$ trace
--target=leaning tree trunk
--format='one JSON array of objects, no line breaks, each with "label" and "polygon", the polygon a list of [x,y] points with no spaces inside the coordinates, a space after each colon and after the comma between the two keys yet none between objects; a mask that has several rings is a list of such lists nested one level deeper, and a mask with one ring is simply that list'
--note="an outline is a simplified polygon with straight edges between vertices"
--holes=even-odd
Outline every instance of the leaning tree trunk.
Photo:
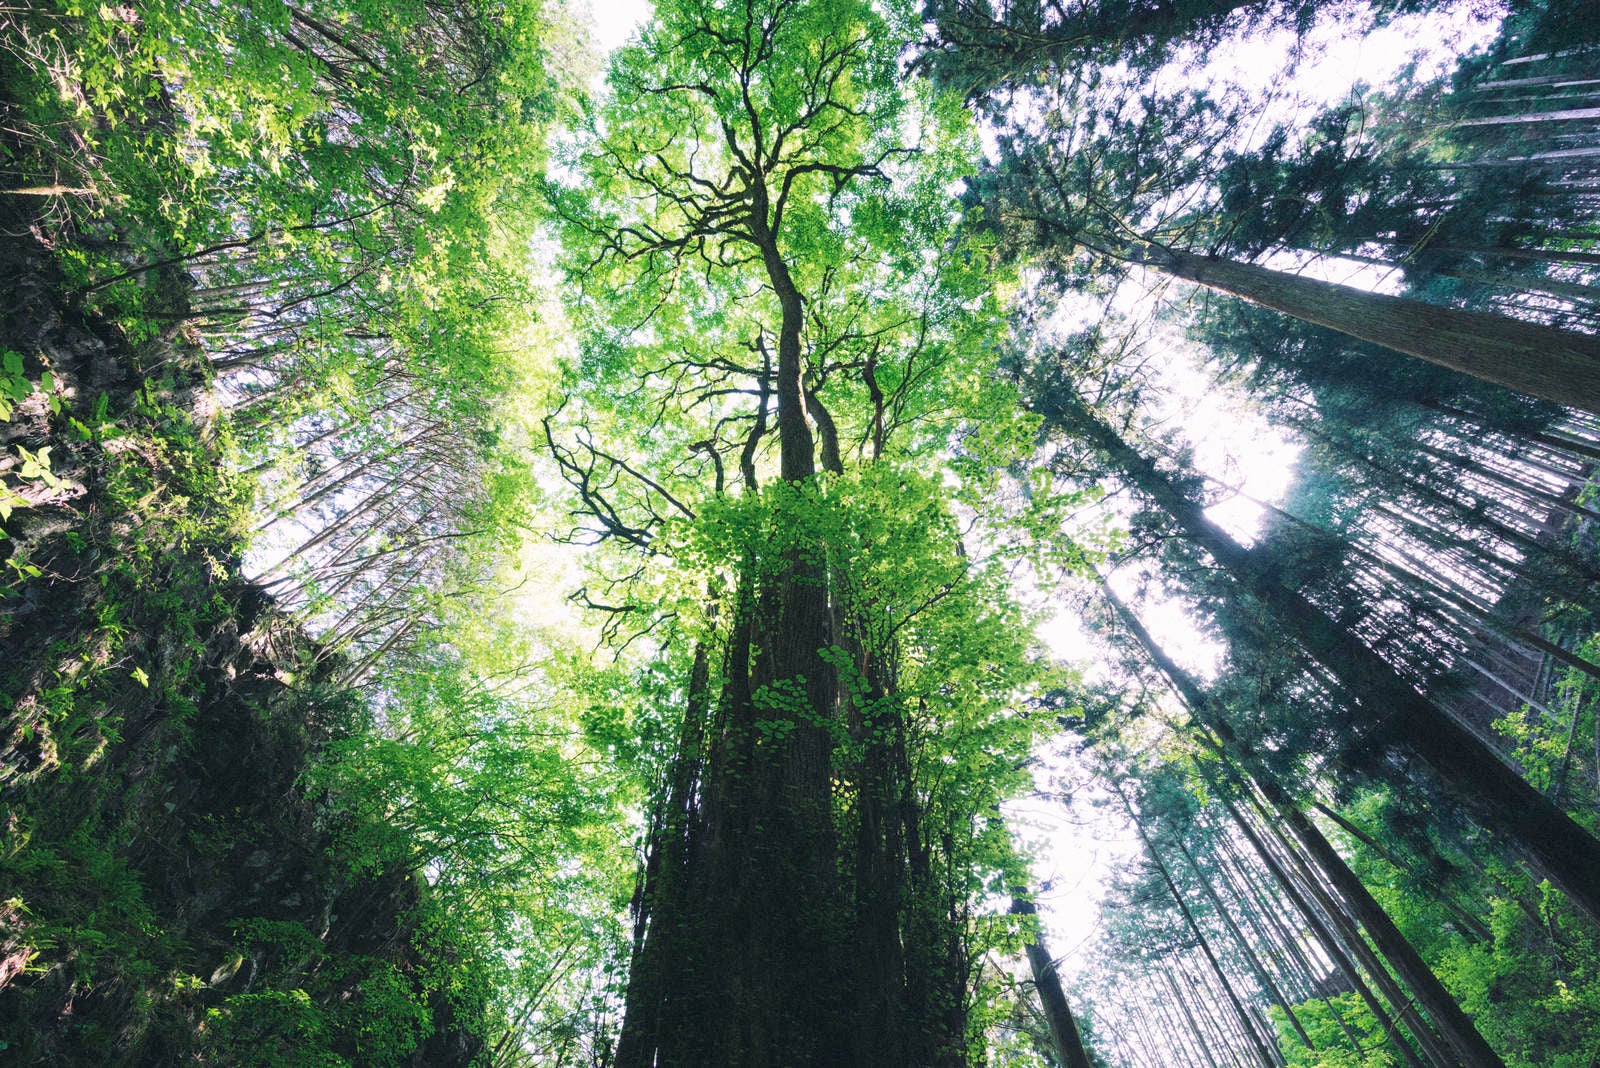
[{"label": "leaning tree trunk", "polygon": [[[1042,933],[1027,942],[1026,952],[1050,1032],[1052,1043],[1064,1068],[1091,1068],[1077,1025],[1066,998],[1054,960],[1044,947]],[[1036,908],[1032,901],[1019,897],[1012,900],[1011,911],[1015,915],[1035,916]]]},{"label": "leaning tree trunk", "polygon": [[1155,466],[1089,410],[1068,386],[1041,399],[1059,425],[1081,434],[1141,491],[1171,516],[1190,539],[1205,550],[1276,623],[1334,676],[1380,726],[1384,739],[1411,751],[1431,767],[1451,796],[1594,919],[1600,922],[1600,842],[1527,782],[1484,743],[1397,673],[1390,664],[1279,579],[1269,561],[1256,557],[1205,516],[1202,507],[1177,489]]},{"label": "leaning tree trunk", "polygon": [[1179,836],[1173,842],[1196,876],[1196,880],[1241,951],[1241,956],[1262,988],[1284,1013],[1289,1024],[1306,1048],[1314,1051],[1317,1047],[1295,1012],[1293,1002],[1286,996],[1261,960],[1256,948],[1239,927],[1231,912],[1209,877]]},{"label": "leaning tree trunk", "polygon": [[1136,260],[1157,271],[1236,296],[1302,320],[1511,389],[1560,404],[1600,413],[1600,336],[1566,330],[1485,312],[1464,310],[1339,285],[1239,261],[1147,247],[1137,251]]}]

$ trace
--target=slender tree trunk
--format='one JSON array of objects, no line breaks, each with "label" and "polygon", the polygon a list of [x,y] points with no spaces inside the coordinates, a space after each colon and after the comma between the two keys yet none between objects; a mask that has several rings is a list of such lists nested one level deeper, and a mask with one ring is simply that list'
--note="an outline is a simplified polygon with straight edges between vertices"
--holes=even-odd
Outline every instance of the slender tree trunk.
[{"label": "slender tree trunk", "polygon": [[[1209,1026],[1203,1027],[1194,1014],[1191,1004],[1199,1001],[1191,993],[1180,988],[1170,969],[1164,966],[1160,970],[1172,996],[1172,1004],[1176,1005],[1186,1023],[1186,1028],[1203,1057],[1205,1063],[1212,1068],[1220,1068],[1213,1047],[1216,1034],[1214,1021],[1208,1021]],[[1231,1043],[1215,1043],[1219,1049],[1231,1050]],[[1198,1060],[1189,1051],[1186,1045],[1183,1052],[1193,1060]]]},{"label": "slender tree trunk", "polygon": [[1515,498],[1520,497],[1528,504],[1547,512],[1564,512],[1581,519],[1600,519],[1600,513],[1565,498],[1559,490],[1531,483],[1528,479],[1499,471],[1470,459],[1419,441],[1413,443],[1420,452],[1433,456],[1461,471],[1475,475],[1496,487],[1501,500],[1511,499],[1508,503],[1515,505]]},{"label": "slender tree trunk", "polygon": [[[1364,943],[1353,945],[1352,932],[1339,926],[1339,916],[1329,912],[1318,895],[1318,888],[1294,876],[1261,833],[1223,790],[1223,782],[1211,777],[1211,783],[1230,816],[1281,889],[1297,909],[1324,950],[1359,995],[1375,1019],[1391,1030],[1391,1011],[1369,985],[1351,954],[1364,957],[1368,951]],[[1394,986],[1387,973],[1377,966],[1377,970],[1367,969],[1393,1007],[1393,1016],[1401,1019],[1425,1049],[1438,1040]],[[1153,657],[1161,652],[1128,609],[1106,589],[1108,596],[1135,634]],[[1412,1068],[1428,1068],[1417,1053],[1401,1036],[1390,1031],[1391,1044]],[[1232,739],[1231,727],[1215,716],[1201,718],[1206,706],[1195,717],[1208,727],[1222,728],[1222,737]],[[1236,759],[1231,754],[1238,742],[1226,743],[1215,742],[1215,751],[1225,759],[1224,767],[1232,767]],[[1437,1056],[1429,1056],[1433,1068],[1449,1068],[1448,1063]]]},{"label": "slender tree trunk", "polygon": [[[1240,765],[1298,839],[1384,957],[1417,998],[1459,1064],[1473,1068],[1505,1068],[1503,1060],[1486,1043],[1461,1008],[1336,851],[1273,776],[1247,762]],[[1242,749],[1230,726],[1197,682],[1164,653],[1125,605],[1119,611],[1141,645],[1198,720],[1219,736],[1224,753],[1231,757]]]},{"label": "slender tree trunk", "polygon": [[[1351,958],[1344,941],[1307,897],[1293,877],[1250,821],[1231,801],[1224,800],[1230,816],[1245,835],[1254,850],[1305,920],[1319,942],[1379,1023],[1389,1029],[1390,1011],[1363,976],[1356,962]],[[1398,1034],[1390,1034],[1390,1043],[1412,1068],[1424,1068],[1423,1062],[1414,1049]],[[1399,1016],[1399,1005],[1393,1011]]]},{"label": "slender tree trunk", "polygon": [[1452,127],[1468,127],[1564,121],[1586,121],[1600,118],[1600,108],[1576,108],[1522,113],[1518,114],[1452,120],[1445,125]]},{"label": "slender tree trunk", "polygon": [[1262,1065],[1272,1066],[1282,1064],[1281,1054],[1263,1038],[1256,1019],[1239,998],[1230,979],[1224,970],[1174,880],[1170,871],[1121,788],[1120,783],[1113,781],[1112,785],[1145,848],[1146,853],[1157,870],[1201,951],[1218,980],[1225,996],[1248,1036],[1251,1046]]},{"label": "slender tree trunk", "polygon": [[1323,835],[1298,807],[1281,795],[1273,804],[1331,882],[1385,959],[1415,995],[1461,1065],[1503,1068],[1504,1062],[1486,1042],[1452,996]]},{"label": "slender tree trunk", "polygon": [[[1075,1019],[1065,996],[1054,961],[1043,945],[1043,936],[1041,931],[1026,944],[1025,949],[1058,1058],[1066,1068],[1091,1068]],[[1016,915],[1035,916],[1037,911],[1033,902],[1022,898],[1013,898],[1011,912]]]},{"label": "slender tree trunk", "polygon": [[1174,843],[1194,873],[1203,891],[1240,948],[1245,960],[1263,989],[1284,1012],[1292,1028],[1305,1047],[1315,1051],[1315,1045],[1294,1012],[1293,1007],[1261,962],[1253,946],[1239,928],[1229,909],[1187,846],[1179,839],[1175,838]]},{"label": "slender tree trunk", "polygon": [[[1525,627],[1506,622],[1466,591],[1454,587],[1447,578],[1427,577],[1426,572],[1433,570],[1404,549],[1392,544],[1387,547],[1417,569],[1411,570],[1385,558],[1358,542],[1348,541],[1343,547],[1388,577],[1406,584],[1416,591],[1437,598],[1471,618],[1471,626],[1482,627],[1500,636],[1522,644],[1527,649],[1541,653],[1600,681],[1600,665],[1588,661]],[[1286,520],[1324,537],[1335,537],[1332,532],[1277,506],[1249,495],[1239,488],[1216,479],[1210,479],[1217,485]],[[1451,618],[1459,625],[1468,626],[1462,618],[1444,613],[1445,618]]]},{"label": "slender tree trunk", "polygon": [[[1314,802],[1312,807],[1350,834],[1396,870],[1406,872],[1413,878],[1424,880],[1424,876],[1412,865],[1366,833],[1359,827],[1334,810],[1318,802]],[[1468,913],[1463,907],[1441,891],[1440,900],[1463,927],[1462,933],[1470,940],[1489,942],[1493,936],[1480,920]]]},{"label": "slender tree trunk", "polygon": [[1210,1023],[1217,1035],[1221,1036],[1223,1049],[1227,1051],[1230,1061],[1241,1068],[1248,1068],[1253,1061],[1250,1054],[1257,1045],[1252,1036],[1258,1036],[1272,1054],[1279,1054],[1272,1034],[1264,1026],[1259,1030],[1251,1025],[1249,1018],[1226,1010],[1215,989],[1220,986],[1225,997],[1233,992],[1225,976],[1210,968],[1199,969],[1197,974],[1191,973],[1188,967],[1180,967],[1179,972],[1199,1008],[1202,1019]]},{"label": "slender tree trunk", "polygon": [[1356,920],[1316,866],[1307,858],[1275,818],[1273,813],[1252,793],[1247,797],[1257,816],[1259,832],[1270,849],[1275,843],[1286,869],[1299,874],[1299,884],[1390,1006],[1392,1017],[1403,1024],[1416,1041],[1428,1063],[1437,1068],[1461,1068],[1461,1063],[1453,1054],[1447,1042],[1422,1014],[1414,1000],[1390,973],[1381,956],[1365,939]]},{"label": "slender tree trunk", "polygon": [[[1269,892],[1274,887],[1282,894],[1282,887],[1265,881],[1256,868],[1250,865],[1241,851],[1235,849],[1229,835],[1219,831],[1219,840],[1239,875],[1239,881],[1257,903],[1268,931],[1267,944],[1279,947],[1278,952],[1292,961],[1301,977],[1301,1000],[1320,996],[1317,980],[1318,973],[1293,934],[1289,932],[1280,914],[1283,901]],[[1331,999],[1324,1003],[1352,1048],[1358,1053],[1364,1052],[1359,1036],[1352,1030],[1344,1014]],[[1329,958],[1329,970],[1335,967]]]},{"label": "slender tree trunk", "polygon": [[[1144,1057],[1151,1068],[1168,1065],[1170,1058],[1166,1057],[1163,1040],[1170,1031],[1166,1022],[1166,1007],[1160,999],[1144,1002],[1136,1015],[1139,1021],[1139,1039],[1144,1045]],[[1186,1047],[1178,1046],[1186,1065],[1194,1065],[1195,1059]],[[1143,1008],[1154,1004],[1154,1010],[1145,1013]]]},{"label": "slender tree trunk", "polygon": [[1129,1036],[1117,1035],[1114,1041],[1139,1064],[1139,1068],[1153,1068],[1157,1062],[1154,1058],[1160,1045],[1150,1037],[1154,1027],[1143,1006],[1134,1006],[1120,1001],[1117,1005],[1123,1017],[1129,1022]]}]

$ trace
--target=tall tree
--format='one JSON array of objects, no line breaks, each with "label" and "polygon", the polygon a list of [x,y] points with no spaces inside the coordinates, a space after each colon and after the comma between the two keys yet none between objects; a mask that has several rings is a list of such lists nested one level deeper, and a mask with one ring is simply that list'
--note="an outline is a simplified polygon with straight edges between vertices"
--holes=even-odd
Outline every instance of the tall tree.
[{"label": "tall tree", "polygon": [[1095,413],[1057,370],[1046,378],[1035,402],[1052,424],[1087,441],[1122,476],[1170,517],[1187,538],[1202,548],[1233,581],[1236,597],[1248,597],[1325,669],[1358,704],[1378,730],[1371,741],[1380,745],[1399,745],[1426,761],[1457,801],[1593,917],[1600,918],[1600,841],[1579,826],[1379,655],[1281,579],[1273,563],[1244,548],[1205,515],[1202,507]]},{"label": "tall tree", "polygon": [[981,494],[993,464],[1028,441],[1013,395],[988,370],[993,311],[981,258],[954,241],[947,187],[974,143],[956,103],[903,83],[897,62],[910,11],[852,0],[687,1],[658,4],[654,22],[612,63],[612,98],[576,163],[593,190],[553,190],[565,226],[570,276],[596,303],[577,303],[586,349],[573,371],[574,405],[545,426],[554,459],[575,490],[587,529],[631,553],[589,601],[615,619],[654,618],[662,657],[682,670],[664,743],[640,891],[618,1064],[963,1064],[967,1058],[974,878],[1010,863],[1003,826],[972,832],[1018,775],[1027,726],[1005,711],[1006,686],[1026,685],[1025,648],[991,568],[962,548],[940,479],[907,466],[942,467],[959,444],[953,481]]},{"label": "tall tree", "polygon": [[1201,96],[1146,97],[1132,115],[1121,115],[1116,95],[1090,81],[1068,83],[1040,104],[1060,116],[1041,133],[1023,126],[999,137],[999,160],[978,177],[967,196],[1019,251],[1052,268],[1062,282],[1083,285],[1086,271],[1118,271],[1137,266],[1254,302],[1273,311],[1546,400],[1600,413],[1600,337],[1583,329],[1566,329],[1506,315],[1364,290],[1213,253],[1207,238],[1227,226],[1206,185],[1213,180],[1210,162],[1241,117]]},{"label": "tall tree", "polygon": [[1235,16],[1303,27],[1323,0],[1075,0],[1069,3],[1016,0],[927,0],[924,13],[933,28],[922,60],[938,78],[973,97],[1003,99],[1013,90],[1096,62],[1109,63],[1124,58],[1146,67],[1157,65],[1181,44],[1211,43],[1225,36],[1227,25]]},{"label": "tall tree", "polygon": [[1318,867],[1348,903],[1390,965],[1414,993],[1459,1063],[1484,1068],[1505,1068],[1502,1060],[1488,1045],[1431,970],[1316,827],[1271,773],[1260,768],[1240,743],[1228,719],[1204,688],[1159,646],[1139,620],[1109,589],[1105,591],[1117,614],[1199,724],[1214,734],[1222,756],[1254,783],[1313,856]]}]

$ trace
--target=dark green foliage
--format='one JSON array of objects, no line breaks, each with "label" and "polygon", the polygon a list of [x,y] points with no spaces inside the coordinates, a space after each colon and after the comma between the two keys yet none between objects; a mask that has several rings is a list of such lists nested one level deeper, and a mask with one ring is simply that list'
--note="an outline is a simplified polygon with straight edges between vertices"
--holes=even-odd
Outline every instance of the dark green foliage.
[{"label": "dark green foliage", "polygon": [[1226,38],[1230,31],[1249,23],[1291,26],[1303,30],[1318,10],[1348,7],[1344,2],[1323,0],[1079,0],[1073,3],[1042,3],[1037,0],[926,0],[923,14],[933,28],[922,60],[936,80],[969,96],[1005,100],[1016,90],[1063,77],[1085,66],[1127,61],[1141,69],[1154,69],[1183,47],[1204,48]]},{"label": "dark green foliage", "polygon": [[[131,349],[114,323],[72,309],[40,251],[15,242],[7,249],[10,286],[23,297],[5,320],[6,339],[50,367],[65,404],[26,404],[5,427],[6,439],[50,449],[58,488],[12,513],[2,550],[15,565],[4,603],[5,778],[5,971],[0,1000],[0,1042],[29,1063],[171,1063],[196,1056],[237,1064],[400,1063],[431,1047],[428,1063],[465,1063],[478,1043],[488,997],[483,962],[463,957],[440,933],[427,889],[387,857],[356,867],[351,845],[366,828],[327,820],[328,798],[301,780],[331,742],[371,728],[363,700],[320,683],[314,646],[280,620],[236,573],[249,494],[217,465],[225,446],[192,407],[205,378],[192,350],[169,335]],[[140,360],[160,364],[160,375],[137,375]]]}]

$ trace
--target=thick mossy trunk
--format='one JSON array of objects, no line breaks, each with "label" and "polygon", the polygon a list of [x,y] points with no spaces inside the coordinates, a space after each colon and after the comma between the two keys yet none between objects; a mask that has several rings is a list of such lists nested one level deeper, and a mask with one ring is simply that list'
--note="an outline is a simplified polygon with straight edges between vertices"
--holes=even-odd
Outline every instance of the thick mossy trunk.
[{"label": "thick mossy trunk", "polygon": [[[791,635],[806,633],[817,652],[828,647],[829,603],[819,570],[788,562],[768,597],[747,590],[730,626],[719,698],[711,705],[690,704],[664,815],[657,820],[639,902],[641,917],[617,1059],[618,1068],[653,1065],[956,1065],[964,1062],[964,1012],[959,993],[967,975],[949,903],[936,889],[936,864],[922,834],[905,755],[905,728],[883,673],[866,660],[860,701],[840,701],[837,669],[818,654],[805,674],[794,670],[804,649]],[[823,592],[820,618],[810,595],[791,599],[799,578]],[[861,747],[859,759],[842,755],[846,735]],[[789,638],[773,650],[774,632]],[[704,757],[696,750],[703,723]]]},{"label": "thick mossy trunk", "polygon": [[[802,543],[774,528],[771,560],[748,554],[741,563],[736,607],[722,652],[721,691],[700,697],[705,651],[697,652],[684,724],[636,903],[638,926],[616,1068],[734,1064],[756,1068],[906,1064],[953,1066],[965,1063],[965,961],[952,902],[935,887],[935,869],[910,784],[905,725],[893,691],[893,651],[869,648],[848,599],[848,564],[820,539]],[[780,313],[774,393],[781,488],[819,509],[834,507],[815,498],[818,436],[827,475],[842,476],[836,432],[828,415],[805,391],[802,353],[804,303],[769,219],[769,192],[759,181],[752,186],[749,225]],[[755,492],[752,444],[741,466],[748,490]],[[840,656],[852,661],[849,683],[841,678]]]}]

